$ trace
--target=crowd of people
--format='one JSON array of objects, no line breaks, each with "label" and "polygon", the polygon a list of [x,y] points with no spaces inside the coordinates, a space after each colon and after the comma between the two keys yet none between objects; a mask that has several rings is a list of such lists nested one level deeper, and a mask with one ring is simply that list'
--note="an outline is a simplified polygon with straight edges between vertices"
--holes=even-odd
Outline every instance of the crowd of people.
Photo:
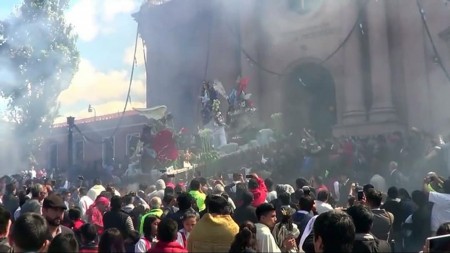
[{"label": "crowd of people", "polygon": [[[325,142],[310,143],[302,147],[289,142],[278,143],[262,152],[262,159],[251,164],[252,169],[228,171],[207,179],[197,172],[188,182],[165,174],[153,184],[139,184],[132,190],[127,183],[109,175],[101,175],[107,170],[97,169],[79,176],[64,174],[31,168],[26,175],[5,176],[0,179],[0,252],[295,252],[417,252],[421,251],[436,252],[436,248],[429,251],[426,239],[432,236],[450,234],[450,181],[444,176],[446,172],[445,154],[446,146],[426,139],[416,131],[405,137],[398,133],[366,138],[346,138]],[[440,245],[442,252],[449,251],[448,244]]]},{"label": "crowd of people", "polygon": [[[372,184],[361,185],[348,177],[341,177],[331,184],[326,184],[321,176],[312,176],[309,180],[300,177],[292,184],[275,184],[271,178],[263,178],[254,173],[246,174],[236,173],[228,180],[219,177],[209,180],[199,176],[191,180],[188,185],[174,182],[173,177],[165,175],[153,185],[140,184],[137,192],[120,191],[109,185],[105,185],[97,178],[89,188],[83,183],[73,191],[66,191],[63,186],[58,188],[45,180],[34,179],[23,189],[18,189],[18,183],[14,178],[4,177],[1,182],[4,192],[0,209],[0,252],[317,252],[418,252],[426,248],[425,241],[429,236],[450,234],[450,182],[432,172],[426,175],[420,190],[415,190],[411,194],[403,188],[389,187],[385,193]],[[442,252],[450,249],[445,244]]]}]

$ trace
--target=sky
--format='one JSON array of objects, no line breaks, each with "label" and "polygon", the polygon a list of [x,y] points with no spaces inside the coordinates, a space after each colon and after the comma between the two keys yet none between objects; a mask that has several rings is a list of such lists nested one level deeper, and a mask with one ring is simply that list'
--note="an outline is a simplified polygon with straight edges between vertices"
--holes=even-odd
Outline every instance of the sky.
[{"label": "sky", "polygon": [[[60,106],[59,117],[54,121],[57,123],[66,121],[66,117],[71,116],[79,119],[113,113],[117,113],[123,110],[131,72],[137,24],[131,15],[138,11],[143,0],[71,0],[69,8],[66,12],[66,20],[73,25],[78,37],[77,47],[80,52],[79,70],[75,75],[69,87],[61,93],[58,99]],[[134,76],[131,93],[131,104],[128,109],[145,107],[145,74],[142,42],[139,38],[137,53],[137,65]],[[0,0],[0,20],[6,18],[20,4],[22,0]],[[96,110],[88,112],[89,103]]]}]

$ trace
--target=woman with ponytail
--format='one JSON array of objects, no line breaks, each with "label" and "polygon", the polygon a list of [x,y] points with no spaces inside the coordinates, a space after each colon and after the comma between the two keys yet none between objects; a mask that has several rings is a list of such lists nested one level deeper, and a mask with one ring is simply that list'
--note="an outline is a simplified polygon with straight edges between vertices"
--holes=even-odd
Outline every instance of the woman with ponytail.
[{"label": "woman with ponytail", "polygon": [[248,221],[246,221],[240,226],[240,230],[238,234],[236,234],[235,238],[231,245],[229,252],[232,253],[256,253],[256,228],[252,222]]}]

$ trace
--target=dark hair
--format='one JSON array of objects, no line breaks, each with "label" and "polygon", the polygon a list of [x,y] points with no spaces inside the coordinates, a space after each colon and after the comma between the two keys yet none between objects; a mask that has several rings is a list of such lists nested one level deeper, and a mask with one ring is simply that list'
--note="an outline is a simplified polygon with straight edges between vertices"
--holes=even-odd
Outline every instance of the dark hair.
[{"label": "dark hair", "polygon": [[16,189],[16,184],[15,182],[11,182],[11,183],[6,184],[5,189],[5,193],[8,194],[12,194]]},{"label": "dark hair", "polygon": [[177,239],[178,227],[177,222],[169,218],[163,220],[159,223],[158,228],[157,236],[159,241],[166,242],[171,242],[176,240]]},{"label": "dark hair", "polygon": [[295,199],[298,200],[306,194],[304,192],[303,189],[296,189],[294,193]]},{"label": "dark hair", "polygon": [[125,195],[122,199],[123,204],[126,205],[132,204],[134,201],[134,196],[130,194],[126,194],[128,195]]},{"label": "dark hair", "polygon": [[317,200],[320,201],[324,202],[328,200],[329,198],[329,192],[326,190],[320,190],[317,194]]},{"label": "dark hair", "polygon": [[239,233],[235,235],[235,237],[230,247],[229,251],[230,253],[239,252],[247,252],[248,250],[249,249],[256,250],[256,228],[253,223],[249,222],[245,222],[240,226],[240,230]]},{"label": "dark hair", "polygon": [[26,193],[25,191],[19,191],[18,195],[19,201],[19,206],[22,207],[29,198]]},{"label": "dark hair", "polygon": [[112,197],[110,202],[111,210],[116,210],[116,211],[121,209],[122,205],[122,201],[121,197],[115,195],[113,196]]},{"label": "dark hair", "polygon": [[383,197],[381,192],[374,189],[369,189],[366,194],[366,200],[367,202],[375,207],[380,207],[382,202]]},{"label": "dark hair", "polygon": [[286,192],[282,192],[282,193],[278,195],[278,196],[279,201],[280,199],[281,205],[289,205],[291,201],[290,194]]},{"label": "dark hair", "polygon": [[159,219],[158,217],[154,216],[147,216],[144,220],[143,229],[143,233],[145,238],[150,239],[151,239],[152,235],[152,225],[155,221]]},{"label": "dark hair", "polygon": [[297,189],[301,189],[303,186],[307,186],[309,185],[307,180],[305,178],[301,177],[297,179],[296,180],[296,185]]},{"label": "dark hair", "polygon": [[6,233],[8,228],[9,222],[11,219],[11,213],[2,206],[0,204],[0,232],[1,234],[5,234]]},{"label": "dark hair", "polygon": [[99,178],[95,178],[93,184],[96,185],[101,185],[102,183],[102,182]]},{"label": "dark hair", "polygon": [[397,187],[393,186],[389,188],[387,192],[388,197],[391,199],[399,198],[398,197],[398,191]]},{"label": "dark hair", "polygon": [[418,190],[416,190],[412,192],[412,199],[415,204],[420,207],[426,205],[428,202],[426,194],[422,191]]},{"label": "dark hair", "polygon": [[86,223],[80,227],[80,232],[82,239],[83,237],[86,242],[91,242],[96,240],[97,236],[97,229],[95,225],[88,223]]},{"label": "dark hair", "polygon": [[253,194],[250,192],[246,190],[247,191],[243,191],[240,196],[241,200],[242,200],[242,204],[245,206],[249,205],[253,202],[254,198]]},{"label": "dark hair", "polygon": [[317,218],[314,223],[313,231],[314,235],[314,242],[320,237],[322,241],[323,247],[323,252],[342,252],[340,253],[348,252],[352,252],[355,235],[355,227],[351,218],[349,215],[341,211],[332,210],[327,212],[320,214]]},{"label": "dark hair", "polygon": [[117,228],[110,228],[106,230],[105,230],[101,237],[99,241],[98,248],[98,252],[106,253],[113,252],[125,252],[124,241],[123,237],[120,232]]},{"label": "dark hair", "polygon": [[273,180],[270,178],[266,178],[264,181],[265,185],[268,190],[271,190],[273,186]]},{"label": "dark hair", "polygon": [[130,243],[134,245],[137,243],[138,243],[141,237],[138,231],[134,230],[133,230],[128,233],[128,240],[132,242]]},{"label": "dark hair", "polygon": [[201,186],[200,181],[197,179],[193,179],[190,183],[190,187],[189,185],[190,190],[199,190]]},{"label": "dark hair", "polygon": [[184,192],[177,196],[177,200],[178,206],[180,210],[186,210],[192,207],[192,204],[194,200],[192,196],[188,193]]},{"label": "dark hair", "polygon": [[303,195],[299,200],[299,206],[300,210],[303,210],[309,212],[313,209],[314,205],[314,200],[311,196],[307,195]]},{"label": "dark hair", "polygon": [[237,183],[236,186],[236,197],[239,199],[244,192],[248,192],[247,184],[243,183]]},{"label": "dark hair", "polygon": [[165,205],[166,205],[171,203],[175,198],[174,194],[165,194],[162,201],[164,206]]},{"label": "dark hair", "polygon": [[64,234],[59,234],[53,238],[53,239],[50,244],[47,252],[49,253],[72,252],[77,252],[79,251],[79,247],[78,243],[74,234],[68,233]]},{"label": "dark hair", "polygon": [[367,193],[369,189],[374,189],[375,187],[371,184],[367,184],[363,186],[363,190],[364,194],[368,194]]},{"label": "dark hair", "polygon": [[208,195],[205,201],[206,206],[208,213],[213,214],[218,214],[223,215],[230,214],[231,210],[231,209],[228,202],[224,197],[215,195]]},{"label": "dark hair", "polygon": [[398,191],[399,197],[402,199],[411,199],[411,197],[406,189],[402,188],[401,187]]},{"label": "dark hair", "polygon": [[180,184],[176,184],[174,189],[175,193],[177,193],[178,194],[183,192],[183,188],[182,187]]},{"label": "dark hair", "polygon": [[11,237],[18,248],[19,248],[25,252],[29,252],[36,251],[40,250],[48,238],[48,226],[46,220],[41,215],[34,213],[27,213],[20,216],[14,223],[11,230]]},{"label": "dark hair", "polygon": [[80,196],[85,196],[87,193],[87,189],[84,187],[80,187],[78,191],[79,191]]},{"label": "dark hair", "polygon": [[175,193],[175,189],[173,187],[169,187],[165,186],[167,187],[164,189],[164,196],[169,195],[174,195]]},{"label": "dark hair", "polygon": [[355,205],[347,209],[347,213],[351,216],[355,226],[355,229],[356,233],[370,233],[371,228],[373,223],[373,216],[374,216],[372,212],[367,206],[359,205]]},{"label": "dark hair", "polygon": [[144,191],[148,188],[148,185],[146,184],[141,183],[140,185],[139,183],[139,190]]},{"label": "dark hair", "polygon": [[248,188],[251,189],[257,189],[259,186],[259,184],[257,180],[258,179],[252,178],[248,181]]},{"label": "dark hair", "polygon": [[446,223],[441,224],[437,230],[436,235],[437,236],[446,235],[450,234],[450,222],[446,222]]},{"label": "dark hair", "polygon": [[69,209],[68,213],[69,219],[73,221],[77,220],[81,218],[81,212],[82,212],[80,208],[79,207],[75,207],[70,209]]},{"label": "dark hair", "polygon": [[260,205],[256,208],[256,215],[259,222],[262,215],[263,216],[264,216],[271,212],[275,211],[276,210],[274,206],[272,204],[266,203],[264,203]]},{"label": "dark hair", "polygon": [[206,185],[207,185],[207,179],[203,177],[199,177],[198,180],[201,186]]}]

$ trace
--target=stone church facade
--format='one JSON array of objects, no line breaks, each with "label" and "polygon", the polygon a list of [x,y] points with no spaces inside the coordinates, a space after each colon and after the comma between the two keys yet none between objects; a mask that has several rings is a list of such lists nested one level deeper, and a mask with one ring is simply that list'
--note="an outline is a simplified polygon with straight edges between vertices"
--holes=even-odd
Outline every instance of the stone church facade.
[{"label": "stone church facade", "polygon": [[[166,104],[180,124],[194,128],[199,120],[199,96],[203,80],[219,79],[229,91],[236,83],[236,79],[239,75],[250,77],[249,90],[262,120],[269,120],[272,113],[283,112],[285,127],[294,131],[304,128],[312,128],[323,134],[332,133],[336,136],[347,135],[369,135],[404,130],[410,127],[416,127],[431,133],[448,133],[450,128],[450,81],[442,69],[450,69],[450,16],[446,1],[440,0],[418,1],[422,6],[413,1],[391,0],[256,0],[168,0],[162,1],[148,1],[135,16],[139,26],[139,32],[145,43],[147,76],[147,106]],[[433,43],[427,35],[425,23],[429,30]]]}]

